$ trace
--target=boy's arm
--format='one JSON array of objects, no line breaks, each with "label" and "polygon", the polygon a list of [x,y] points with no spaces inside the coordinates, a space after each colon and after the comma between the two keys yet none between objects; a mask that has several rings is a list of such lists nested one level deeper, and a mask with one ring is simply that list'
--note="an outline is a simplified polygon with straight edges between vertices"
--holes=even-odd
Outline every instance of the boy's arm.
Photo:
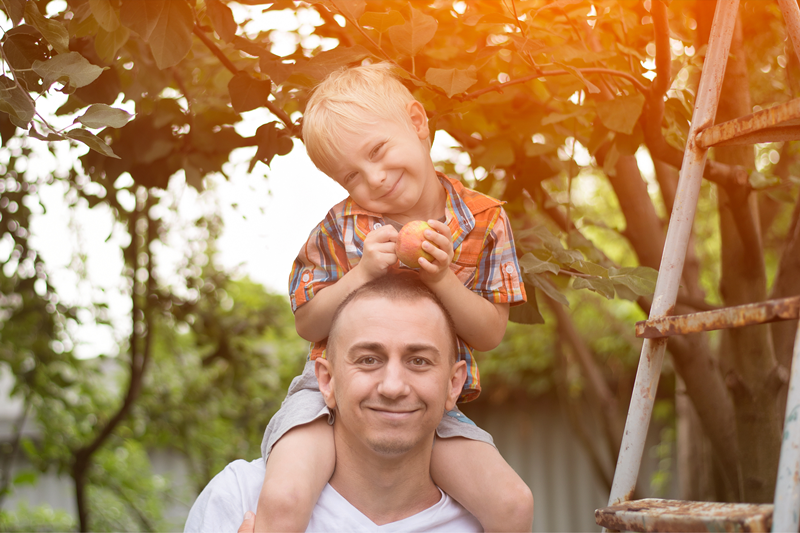
[{"label": "boy's arm", "polygon": [[328,337],[333,314],[344,299],[357,288],[386,273],[389,268],[397,262],[395,251],[396,229],[390,225],[386,225],[367,234],[364,243],[361,261],[340,278],[333,280],[333,283],[317,290],[312,298],[295,310],[296,331],[301,337],[311,342],[321,341]]},{"label": "boy's arm", "polygon": [[505,333],[509,311],[509,304],[491,302],[468,288],[463,284],[449,267],[454,254],[449,227],[441,222],[433,220],[427,221],[435,231],[425,230],[426,241],[422,243],[423,250],[429,253],[434,259],[432,263],[423,258],[419,260],[421,278],[443,303],[453,319],[456,329],[457,335],[475,349],[481,351],[488,351],[498,346]]},{"label": "boy's arm", "polygon": [[452,317],[456,328],[457,335],[476,350],[481,351],[487,351],[496,348],[502,340],[505,333],[509,312],[509,303],[492,303],[464,286],[452,270],[448,268],[445,276],[440,280],[428,285],[441,301]]}]

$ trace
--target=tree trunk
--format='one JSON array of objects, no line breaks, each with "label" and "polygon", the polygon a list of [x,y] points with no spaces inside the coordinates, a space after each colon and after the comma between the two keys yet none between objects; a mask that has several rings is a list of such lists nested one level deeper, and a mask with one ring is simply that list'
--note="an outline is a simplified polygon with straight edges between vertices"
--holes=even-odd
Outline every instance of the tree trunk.
[{"label": "tree trunk", "polygon": [[[742,477],[742,499],[751,502],[773,502],[780,443],[780,422],[778,418],[776,373],[777,368],[769,325],[724,330],[720,349],[720,361],[727,374],[726,381],[732,391],[735,408]],[[755,194],[743,187],[727,189],[718,188],[722,257],[720,289],[725,305],[731,306],[764,301],[767,296],[765,267],[758,223],[758,206]],[[736,24],[716,121],[718,123],[751,113],[748,75],[742,38],[741,17]],[[754,153],[752,146],[715,148],[716,159],[722,162],[755,168]]]},{"label": "tree trunk", "polygon": [[[130,340],[130,375],[128,388],[125,396],[118,410],[100,430],[93,440],[87,445],[75,451],[72,471],[80,531],[85,532],[89,531],[90,517],[86,499],[86,489],[88,473],[92,463],[92,457],[114,432],[121,422],[126,419],[138,397],[142,387],[147,366],[151,357],[153,334],[153,311],[151,297],[155,295],[155,283],[153,259],[151,246],[157,235],[156,224],[148,215],[155,199],[148,192],[145,201],[137,201],[137,207],[129,221],[129,229],[131,237],[129,256],[133,260],[131,277],[133,282],[131,293],[132,307],[132,330]],[[140,296],[137,286],[141,283],[136,280],[137,261],[142,253],[146,255],[147,278]],[[148,222],[145,234],[141,236],[137,227],[138,221],[144,219]],[[139,298],[145,302],[140,306]]]}]

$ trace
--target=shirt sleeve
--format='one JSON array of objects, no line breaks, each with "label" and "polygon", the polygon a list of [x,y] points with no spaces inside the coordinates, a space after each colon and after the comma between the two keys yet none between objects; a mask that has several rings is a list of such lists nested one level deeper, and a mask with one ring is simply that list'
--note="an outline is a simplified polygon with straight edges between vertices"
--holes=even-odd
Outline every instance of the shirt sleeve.
[{"label": "shirt sleeve", "polygon": [[512,305],[523,304],[526,300],[526,295],[517,258],[510,222],[504,210],[499,206],[494,223],[490,224],[486,233],[478,264],[478,270],[472,290],[493,303],[508,303]]},{"label": "shirt sleeve", "polygon": [[326,217],[311,233],[294,262],[289,281],[289,294],[293,312],[312,299],[319,290],[335,283],[350,269],[340,230],[337,225],[335,217],[332,210]]},{"label": "shirt sleeve", "polygon": [[264,475],[263,459],[258,459],[249,463],[242,460],[234,461],[213,478],[200,494],[190,510],[184,528],[184,533],[236,533],[243,522],[245,512],[249,510],[256,513],[258,498]]}]

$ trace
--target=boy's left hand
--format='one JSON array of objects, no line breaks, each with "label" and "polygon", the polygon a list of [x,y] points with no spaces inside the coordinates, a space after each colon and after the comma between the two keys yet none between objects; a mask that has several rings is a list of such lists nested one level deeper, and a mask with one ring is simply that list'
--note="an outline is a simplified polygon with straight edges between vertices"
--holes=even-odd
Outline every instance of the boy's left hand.
[{"label": "boy's left hand", "polygon": [[449,266],[452,260],[454,253],[452,242],[452,236],[449,227],[445,224],[437,220],[427,220],[428,224],[436,231],[429,230],[425,230],[424,235],[426,239],[422,244],[422,249],[433,257],[433,261],[429,261],[424,258],[419,258],[420,270],[420,276],[424,283],[436,283],[445,277],[449,270]]}]

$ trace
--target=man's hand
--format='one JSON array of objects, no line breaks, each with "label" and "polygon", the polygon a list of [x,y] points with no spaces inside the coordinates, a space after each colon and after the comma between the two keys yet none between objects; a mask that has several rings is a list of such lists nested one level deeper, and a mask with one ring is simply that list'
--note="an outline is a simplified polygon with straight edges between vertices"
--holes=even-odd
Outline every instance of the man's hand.
[{"label": "man's hand", "polygon": [[246,511],[243,522],[238,530],[238,533],[254,533],[255,529],[255,521],[256,515],[250,511]]},{"label": "man's hand", "polygon": [[357,265],[364,273],[369,280],[375,279],[386,274],[389,268],[397,262],[396,249],[397,231],[392,225],[385,225],[367,234],[365,239],[361,261]]},{"label": "man's hand", "polygon": [[431,226],[432,230],[425,230],[424,235],[426,239],[422,244],[422,249],[433,257],[433,261],[429,261],[423,257],[419,258],[420,270],[420,278],[428,285],[439,282],[448,273],[450,264],[454,254],[451,231],[447,225],[437,220],[427,220],[428,224]]}]

